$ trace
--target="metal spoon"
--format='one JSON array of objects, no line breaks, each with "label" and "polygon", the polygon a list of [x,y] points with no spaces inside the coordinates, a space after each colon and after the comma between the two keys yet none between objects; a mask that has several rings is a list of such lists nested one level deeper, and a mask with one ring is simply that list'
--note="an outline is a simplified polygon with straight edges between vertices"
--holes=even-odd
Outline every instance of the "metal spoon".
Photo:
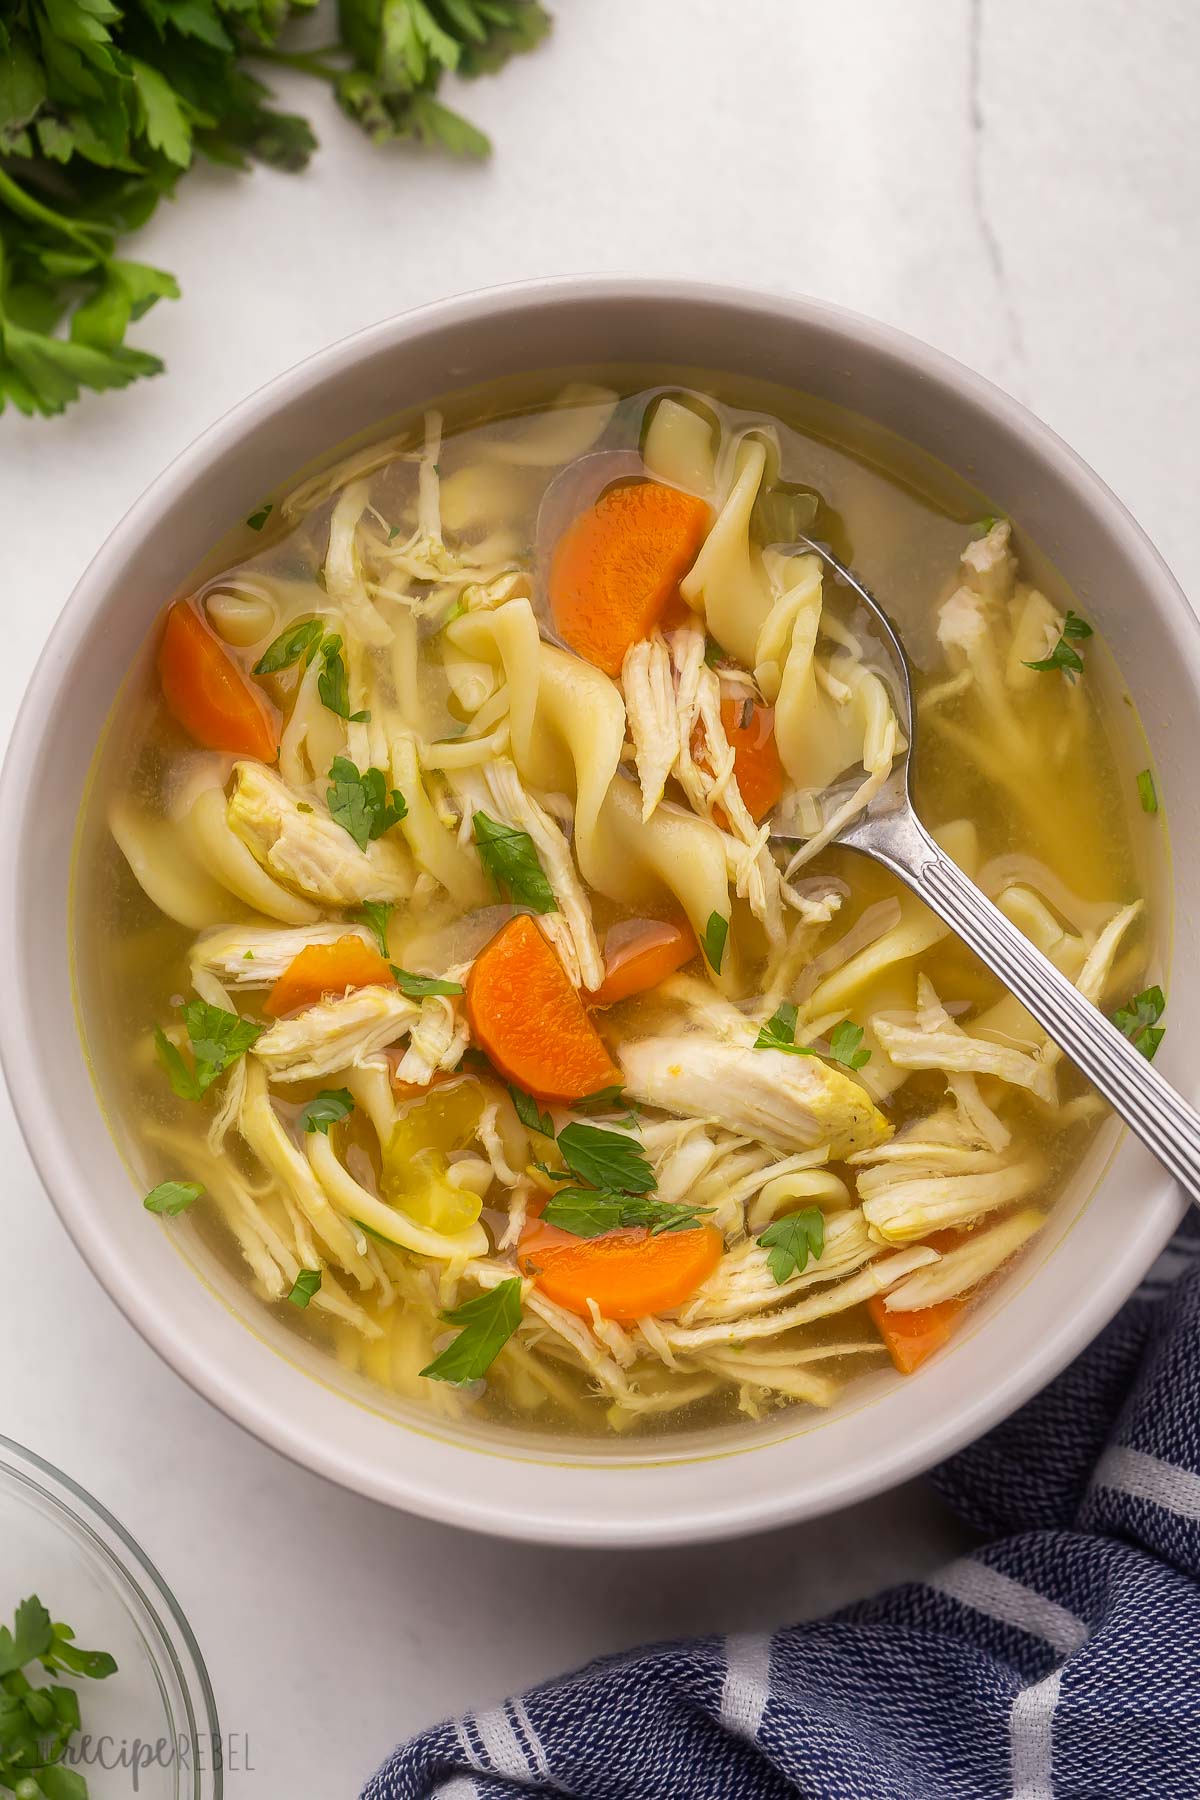
[{"label": "metal spoon", "polygon": [[[908,749],[897,762],[885,787],[834,840],[876,860],[902,879],[924,903],[960,937],[1019,1000],[1195,1202],[1200,1206],[1200,1114],[1184,1100],[1120,1031],[1029,941],[938,846],[918,819],[911,799],[909,775],[914,751],[914,715],[910,667],[899,633],[866,586],[821,543],[801,536],[797,543],[821,558],[839,582],[850,588],[867,608],[895,664],[894,694]],[[803,840],[784,830],[772,830],[772,842],[799,847]]]}]

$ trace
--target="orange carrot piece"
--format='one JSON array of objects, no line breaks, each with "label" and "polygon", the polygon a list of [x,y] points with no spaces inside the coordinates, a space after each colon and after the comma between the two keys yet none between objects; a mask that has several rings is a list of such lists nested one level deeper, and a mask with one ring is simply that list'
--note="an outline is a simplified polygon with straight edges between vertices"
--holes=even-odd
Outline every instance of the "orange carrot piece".
[{"label": "orange carrot piece", "polygon": [[606,1006],[656,986],[694,957],[698,951],[695,938],[687,924],[656,920],[636,919],[616,924],[607,931],[604,943],[605,975],[601,985],[587,997],[593,1006]]},{"label": "orange carrot piece", "polygon": [[723,699],[721,705],[721,717],[727,740],[734,752],[735,774],[742,797],[752,817],[758,822],[779,803],[784,788],[784,774],[774,735],[774,708],[750,701]]},{"label": "orange carrot piece", "polygon": [[279,746],[279,717],[202,620],[198,611],[184,600],[170,607],[158,655],[158,666],[164,699],[171,713],[196,742],[211,749],[228,751],[273,763]]},{"label": "orange carrot piece", "polygon": [[268,1016],[276,1018],[316,1003],[326,995],[340,996],[352,989],[370,985],[395,985],[395,979],[390,967],[380,954],[355,934],[348,934],[331,943],[309,945],[297,954],[274,985],[264,1003],[263,1010]]},{"label": "orange carrot piece", "polygon": [[966,1297],[956,1297],[921,1309],[909,1311],[886,1311],[883,1295],[877,1295],[868,1302],[868,1310],[885,1343],[896,1369],[905,1374],[911,1374],[935,1351],[943,1346],[952,1334],[966,1305]]},{"label": "orange carrot piece", "polygon": [[710,1225],[654,1236],[643,1228],[623,1228],[593,1239],[582,1239],[533,1219],[525,1227],[518,1246],[518,1264],[550,1300],[583,1317],[589,1317],[588,1299],[593,1299],[604,1317],[624,1323],[681,1306],[714,1270],[724,1249],[721,1233]]},{"label": "orange carrot piece", "polygon": [[507,922],[477,957],[466,979],[467,1016],[476,1042],[503,1076],[541,1099],[566,1101],[581,1098],[623,1080],[551,945],[528,915],[518,915]]},{"label": "orange carrot piece", "polygon": [[612,676],[619,674],[628,647],[649,634],[679,599],[679,583],[694,561],[710,524],[711,510],[702,500],[656,482],[642,481],[612,488],[568,526],[557,543],[552,559],[549,588],[550,606],[559,636],[576,652]]}]

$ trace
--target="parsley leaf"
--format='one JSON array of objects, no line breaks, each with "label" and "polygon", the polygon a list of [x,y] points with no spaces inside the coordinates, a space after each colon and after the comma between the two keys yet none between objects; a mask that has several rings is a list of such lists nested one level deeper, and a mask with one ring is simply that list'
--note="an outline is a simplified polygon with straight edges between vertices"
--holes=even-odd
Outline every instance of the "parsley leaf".
[{"label": "parsley leaf", "polygon": [[155,1030],[156,1047],[174,1093],[182,1099],[200,1100],[218,1077],[250,1048],[265,1028],[262,1024],[243,1019],[236,1013],[198,999],[183,1005],[182,1014],[188,1035],[193,1061],[192,1067],[160,1027]]},{"label": "parsley leaf", "polygon": [[754,1049],[774,1049],[798,1055],[815,1055],[816,1051],[808,1046],[797,1045],[794,1040],[797,1018],[797,1008],[792,1002],[784,1001],[768,1021],[761,1027],[753,1045]]},{"label": "parsley leaf", "polygon": [[860,1048],[864,1034],[864,1028],[847,1019],[840,1022],[831,1032],[829,1042],[829,1056],[852,1070],[858,1070],[870,1060],[872,1051]]},{"label": "parsley leaf", "polygon": [[640,1108],[637,1103],[627,1098],[620,1085],[614,1084],[572,1102],[571,1110],[589,1115],[609,1115],[615,1117],[631,1128],[637,1129]]},{"label": "parsley leaf", "polygon": [[36,1596],[31,1596],[19,1604],[16,1611],[13,1630],[0,1626],[0,1679],[20,1672],[29,1662],[38,1661],[52,1649],[54,1636],[50,1615]]},{"label": "parsley leaf", "polygon": [[366,902],[351,917],[357,922],[361,922],[369,928],[377,940],[382,955],[386,960],[389,954],[388,931],[390,919],[395,909],[394,904],[385,902]]},{"label": "parsley leaf", "polygon": [[174,1217],[188,1209],[206,1191],[200,1183],[170,1180],[157,1184],[146,1196],[143,1203],[146,1210],[159,1215]]},{"label": "parsley leaf", "polygon": [[327,1136],[331,1125],[345,1119],[354,1109],[354,1101],[350,1091],[343,1089],[324,1089],[303,1106],[298,1119],[306,1133],[318,1132]]},{"label": "parsley leaf", "polygon": [[714,910],[709,917],[702,940],[703,947],[706,958],[715,973],[720,973],[726,948],[730,921]]},{"label": "parsley leaf", "polygon": [[657,1185],[655,1176],[638,1140],[624,1133],[572,1121],[558,1135],[558,1146],[566,1164],[578,1180],[609,1193],[632,1195],[647,1193]]},{"label": "parsley leaf", "polygon": [[317,682],[318,693],[323,705],[337,716],[352,723],[361,723],[370,721],[371,714],[368,709],[350,713],[348,679],[344,660],[341,654],[342,640],[338,634],[332,634],[322,643],[320,651],[322,666]]},{"label": "parsley leaf", "polygon": [[323,628],[321,620],[313,618],[292,625],[274,639],[254,667],[253,673],[257,675],[275,673],[289,668],[303,657],[306,666],[311,663],[321,643]]},{"label": "parsley leaf", "polygon": [[393,789],[389,796],[385,773],[372,766],[360,772],[355,764],[345,757],[334,758],[329,771],[331,783],[326,796],[331,816],[346,829],[360,849],[365,852],[369,843],[376,839],[406,816],[407,806],[401,794]]},{"label": "parsley leaf", "polygon": [[322,1271],[312,1269],[302,1268],[298,1274],[292,1288],[287,1297],[288,1301],[299,1309],[306,1309],[322,1285]]},{"label": "parsley leaf", "polygon": [[273,510],[273,504],[267,503],[247,517],[245,522],[248,527],[256,532],[260,532],[265,526]]},{"label": "parsley leaf", "polygon": [[473,817],[473,832],[484,871],[493,884],[499,896],[539,914],[558,911],[557,900],[542,868],[532,839],[528,833],[500,823],[478,810]]},{"label": "parsley leaf", "polygon": [[549,1112],[540,1111],[537,1102],[532,1096],[510,1083],[507,1087],[519,1119],[527,1129],[552,1138],[555,1134],[554,1122]]},{"label": "parsley leaf", "polygon": [[1147,814],[1155,814],[1160,810],[1155,782],[1152,770],[1146,769],[1137,774],[1137,787],[1142,810]]},{"label": "parsley leaf", "polygon": [[547,1199],[541,1216],[546,1223],[582,1238],[594,1238],[624,1227],[646,1227],[651,1236],[696,1229],[702,1216],[714,1211],[709,1207],[664,1202],[640,1196],[575,1188],[561,1188]]},{"label": "parsley leaf", "polygon": [[1165,1028],[1158,1023],[1165,1010],[1166,1001],[1161,986],[1155,985],[1135,996],[1127,1007],[1119,1009],[1113,1016],[1113,1023],[1128,1038],[1147,1060],[1153,1060],[1165,1033]]},{"label": "parsley leaf", "polygon": [[1061,637],[1048,657],[1034,661],[1026,661],[1023,665],[1038,672],[1052,672],[1060,669],[1071,681],[1084,671],[1083,657],[1072,647],[1072,643],[1085,640],[1093,635],[1093,627],[1069,609],[1064,620]]},{"label": "parsley leaf", "polygon": [[613,1084],[572,1102],[573,1110],[586,1113],[601,1113],[611,1111],[618,1111],[625,1107],[633,1109],[633,1103],[626,1101],[622,1087],[618,1084]]},{"label": "parsley leaf", "polygon": [[421,998],[433,995],[460,996],[465,991],[461,984],[434,977],[415,974],[392,964],[388,964],[401,992],[412,998]]},{"label": "parsley leaf", "polygon": [[819,1208],[809,1208],[773,1221],[757,1239],[758,1244],[768,1251],[768,1265],[777,1284],[781,1285],[806,1267],[811,1253],[814,1260],[820,1260],[824,1246],[824,1217]]},{"label": "parsley leaf", "polygon": [[726,653],[720,644],[710,637],[706,637],[704,656],[705,664],[711,668],[717,667],[721,662],[729,660]]},{"label": "parsley leaf", "polygon": [[443,1315],[445,1322],[463,1327],[457,1336],[420,1374],[425,1377],[458,1385],[468,1384],[482,1377],[521,1322],[521,1279],[514,1276]]}]

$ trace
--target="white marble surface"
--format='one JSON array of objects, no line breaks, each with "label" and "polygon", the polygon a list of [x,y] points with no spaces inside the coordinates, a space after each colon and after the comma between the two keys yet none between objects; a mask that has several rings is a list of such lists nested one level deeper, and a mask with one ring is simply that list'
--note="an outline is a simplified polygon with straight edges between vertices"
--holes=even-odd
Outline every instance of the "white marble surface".
[{"label": "white marble surface", "polygon": [[[316,119],[323,149],[307,175],[200,173],[142,236],[137,253],[178,272],[185,298],[148,318],[140,338],[168,359],[167,378],[85,404],[55,423],[0,422],[0,582],[4,627],[0,712],[6,729],[57,608],[112,523],[173,454],[246,391],[330,340],[404,307],[487,282],[580,270],[676,273],[812,292],[888,319],[977,366],[1031,405],[1083,453],[1143,520],[1184,583],[1200,593],[1200,553],[1191,496],[1200,423],[1200,356],[1195,343],[1200,159],[1192,114],[1200,19],[1185,0],[906,0],[846,0],[821,8],[779,0],[558,0],[554,41],[465,99],[497,144],[486,169],[371,151],[316,90],[289,80],[286,97]],[[930,1566],[958,1541],[952,1524],[920,1484],[809,1528],[723,1549],[628,1557],[509,1548],[392,1515],[298,1472],[236,1431],[159,1364],[101,1294],[58,1228],[7,1113],[0,1125],[3,1168],[0,1427],[72,1471],[119,1513],[165,1571],[199,1632],[227,1730],[249,1734],[254,1772],[230,1776],[233,1800],[348,1796],[397,1735],[593,1654],[657,1634],[777,1624]]]}]

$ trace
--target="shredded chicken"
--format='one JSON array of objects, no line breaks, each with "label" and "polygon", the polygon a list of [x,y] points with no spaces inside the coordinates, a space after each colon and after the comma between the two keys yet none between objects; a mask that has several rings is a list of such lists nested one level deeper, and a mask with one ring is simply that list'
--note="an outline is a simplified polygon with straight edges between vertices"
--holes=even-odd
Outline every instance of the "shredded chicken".
[{"label": "shredded chicken", "polygon": [[280,1020],[256,1040],[252,1051],[274,1082],[291,1082],[317,1079],[363,1061],[408,1033],[421,1017],[421,1006],[393,988],[373,984],[352,991],[341,998],[323,1000],[292,1017]]},{"label": "shredded chicken", "polygon": [[326,807],[292,788],[276,773],[261,763],[242,761],[235,765],[233,790],[226,809],[229,826],[266,871],[290,888],[332,907],[353,907],[369,901],[395,901],[407,897],[413,885],[407,854],[397,845],[379,838],[363,853],[347,830],[332,818]]},{"label": "shredded chicken", "polygon": [[365,927],[335,921],[330,923],[289,929],[240,925],[219,928],[205,933],[197,939],[190,956],[192,971],[203,970],[216,976],[229,985],[246,989],[269,987],[277,981],[297,955],[310,946],[331,944],[348,935],[355,936],[373,947],[374,939]]},{"label": "shredded chicken", "polygon": [[918,1271],[890,1291],[883,1302],[886,1310],[918,1310],[964,1294],[977,1286],[998,1269],[1045,1224],[1045,1214],[1035,1209],[1025,1209],[988,1228],[972,1231],[963,1243],[944,1253],[938,1263]]},{"label": "shredded chicken", "polygon": [[884,1140],[891,1131],[887,1121],[859,1085],[817,1057],[789,1055],[775,1050],[758,1050],[722,1042],[695,1030],[678,1036],[644,1038],[626,1043],[619,1051],[626,1091],[636,1099],[678,1115],[707,1120],[785,1151],[801,1151],[826,1143],[834,1160]]},{"label": "shredded chicken", "polygon": [[858,1167],[857,1184],[862,1210],[872,1237],[884,1244],[907,1244],[945,1228],[968,1223],[989,1211],[1028,1197],[1044,1183],[1046,1164],[1037,1153],[996,1152],[977,1140],[956,1111],[944,1110],[910,1125],[889,1143],[855,1154],[849,1160]]},{"label": "shredded chicken", "polygon": [[543,914],[537,922],[558,951],[574,984],[594,991],[604,980],[604,963],[593,925],[590,907],[565,834],[548,812],[528,793],[512,761],[500,757],[485,767],[483,775],[492,805],[504,823],[529,834],[558,905],[558,912]]},{"label": "shredded chicken", "polygon": [[969,1035],[946,1014],[926,976],[918,976],[918,1011],[907,1018],[903,1015],[879,1013],[872,1018],[873,1029],[894,1065],[908,1069],[937,1069],[973,1075],[989,1075],[1032,1092],[1051,1105],[1057,1097],[1055,1074],[1039,1051],[1027,1052]]},{"label": "shredded chicken", "polygon": [[[397,1067],[396,1077],[399,1082],[421,1087],[428,1085],[438,1071],[448,1071],[457,1067],[469,1041],[469,1027],[460,998],[447,996],[427,996],[420,1002],[419,1015],[410,1030],[407,1048]],[[447,979],[460,983],[466,967],[447,971]]]}]

